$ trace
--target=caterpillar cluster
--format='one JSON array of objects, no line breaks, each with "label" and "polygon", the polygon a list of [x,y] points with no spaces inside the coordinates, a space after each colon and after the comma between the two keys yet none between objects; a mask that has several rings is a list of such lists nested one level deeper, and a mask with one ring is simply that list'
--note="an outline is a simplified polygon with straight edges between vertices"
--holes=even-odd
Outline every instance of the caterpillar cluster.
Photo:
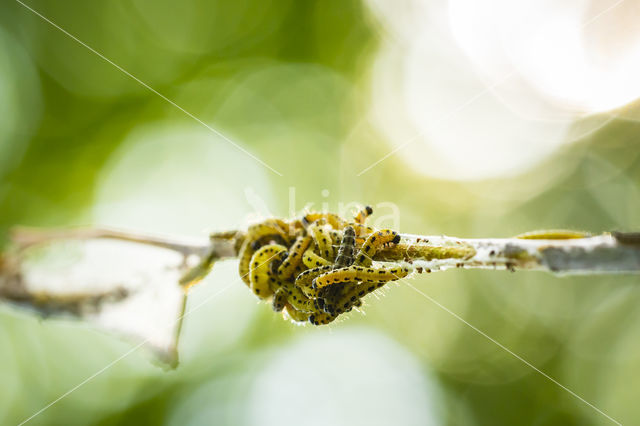
[{"label": "caterpillar cluster", "polygon": [[294,322],[309,322],[314,325],[328,324],[342,314],[362,305],[362,298],[390,281],[401,279],[409,274],[408,268],[373,266],[372,258],[380,248],[400,243],[400,234],[391,230],[376,230],[366,225],[366,218],[372,214],[372,208],[367,206],[356,214],[353,221],[347,221],[333,213],[310,213],[300,218],[291,220],[269,219],[249,227],[239,251],[239,274],[255,295],[262,300],[270,300],[275,311],[285,311]]}]

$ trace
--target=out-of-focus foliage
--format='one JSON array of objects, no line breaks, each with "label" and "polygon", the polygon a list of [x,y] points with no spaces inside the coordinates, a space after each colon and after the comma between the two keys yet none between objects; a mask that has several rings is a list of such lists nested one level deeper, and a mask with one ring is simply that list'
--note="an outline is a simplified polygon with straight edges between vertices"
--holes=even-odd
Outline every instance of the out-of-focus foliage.
[{"label": "out-of-focus foliage", "polygon": [[[14,1],[2,0],[0,18],[0,228],[4,236],[11,225],[52,226],[91,224],[123,226],[148,231],[202,236],[207,230],[243,227],[254,213],[285,215],[310,203],[335,210],[350,202],[370,203],[380,216],[392,213],[386,201],[399,206],[401,232],[478,237],[509,236],[537,228],[572,228],[592,231],[640,229],[640,162],[637,141],[640,130],[632,104],[620,120],[607,113],[587,118],[599,125],[526,171],[508,178],[460,182],[425,177],[395,154],[359,177],[358,173],[404,141],[379,131],[369,112],[375,105],[372,70],[385,30],[365,3],[341,0],[321,1],[32,1],[29,5],[284,175],[280,177]],[[211,298],[184,320],[180,368],[167,373],[151,364],[142,350],[125,357],[33,419],[33,424],[281,424],[299,419],[301,424],[589,425],[611,422],[403,283],[391,287],[381,299],[369,298],[364,312],[326,328],[297,327],[284,321],[253,297],[238,278],[234,262],[220,264],[190,295],[189,306]],[[640,355],[637,277],[618,276],[561,278],[535,273],[452,271],[415,278],[411,283],[623,424],[640,418],[640,409],[633,396],[639,394]],[[41,320],[5,306],[0,312],[0,424],[20,422],[127,352],[131,345],[77,323]]]}]

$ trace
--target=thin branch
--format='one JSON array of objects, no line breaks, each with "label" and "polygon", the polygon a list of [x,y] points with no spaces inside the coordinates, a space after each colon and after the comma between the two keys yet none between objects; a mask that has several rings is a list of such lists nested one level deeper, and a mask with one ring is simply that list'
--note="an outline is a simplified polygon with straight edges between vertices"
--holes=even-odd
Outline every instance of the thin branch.
[{"label": "thin branch", "polygon": [[403,234],[400,244],[382,251],[375,256],[373,260],[388,261],[404,261],[417,270],[433,271],[448,269],[453,267],[489,269],[524,270],[541,270],[559,274],[640,273],[640,245],[634,234],[609,233],[598,236],[566,239],[534,239],[512,238],[480,239],[465,239],[442,236],[422,236]]},{"label": "thin branch", "polygon": [[[623,233],[615,232],[585,238],[553,239],[500,238],[470,239],[442,236],[424,236],[401,233],[401,243],[378,252],[374,257],[375,261],[390,262],[403,261],[417,268],[422,267],[434,271],[455,267],[489,269],[526,270],[542,270],[563,274],[640,273],[640,236],[635,233]],[[236,258],[244,236],[243,231],[230,231],[213,234],[209,239],[162,236],[107,228],[45,229],[17,227],[11,231],[11,242],[18,253],[30,247],[57,240],[114,239],[170,249],[185,256],[197,256],[200,260],[211,264],[217,261]]]},{"label": "thin branch", "polygon": [[[640,273],[640,235],[633,233],[607,233],[598,236],[579,238],[557,239],[495,238],[487,239],[470,239],[442,236],[426,236],[402,234],[400,243],[379,251],[374,257],[377,262],[399,262],[416,272],[430,272],[457,267],[462,268],[521,270],[542,270],[560,274]],[[179,253],[186,258],[195,257],[195,266],[187,268],[179,284],[192,285],[207,275],[216,261],[236,258],[245,235],[243,231],[230,231],[212,234],[209,239],[193,239],[162,236],[105,228],[59,229],[40,229],[17,227],[11,231],[12,248],[0,258],[0,297],[16,301],[27,301],[31,296],[26,290],[20,272],[21,255],[29,248],[57,240],[79,240],[112,239],[165,248]],[[79,299],[56,301],[46,295],[39,295],[39,302],[74,307],[83,301]],[[86,295],[99,301],[110,295]]]},{"label": "thin branch", "polygon": [[[74,240],[84,240],[105,238],[138,243],[165,248],[178,252],[186,256],[193,254],[202,255],[210,248],[211,244],[205,239],[192,239],[154,235],[108,228],[76,228],[44,229],[24,227],[16,227],[11,230],[10,240],[18,250],[23,250],[32,246],[52,241],[65,239]],[[221,246],[219,251],[226,252]]]},{"label": "thin branch", "polygon": [[[208,275],[215,262],[238,257],[247,233],[241,231],[231,231],[212,234],[209,239],[191,239],[168,237],[104,228],[70,229],[49,229],[15,228],[11,234],[11,245],[0,257],[0,299],[28,308],[42,315],[62,314],[114,329],[108,315],[117,306],[127,307],[126,301],[136,299],[135,315],[155,315],[152,306],[141,307],[139,303],[164,304],[160,315],[175,315],[179,319],[184,313],[185,294],[177,285],[185,290]],[[640,273],[640,234],[608,233],[591,237],[558,233],[543,233],[525,238],[467,239],[443,236],[425,236],[401,234],[399,243],[384,248],[374,254],[373,261],[405,266],[410,272],[422,273],[457,268],[517,270],[540,270],[561,274]],[[33,275],[29,270],[43,262],[36,248],[63,241],[61,248],[52,247],[53,251],[61,250],[63,258],[73,255],[74,251],[66,252],[66,241],[73,241],[91,244],[100,239],[107,239],[135,243],[148,255],[144,260],[135,255],[115,256],[123,264],[114,264],[113,269],[85,269],[81,280],[72,266]],[[154,340],[152,348],[173,365],[177,359],[177,344],[180,328],[180,321],[158,326],[164,339]],[[123,334],[133,334],[146,343],[157,335],[157,331],[130,330],[126,320],[119,330]],[[129,263],[143,267],[134,272],[130,280],[118,272]],[[96,286],[94,282],[102,274],[114,277],[112,287]],[[100,264],[109,261],[100,254],[87,257]],[[156,253],[145,251],[144,245],[170,250]],[[118,245],[107,248],[106,256],[118,255]],[[149,258],[159,260],[147,264],[154,272],[145,270],[140,261],[149,262]],[[156,289],[167,299],[155,299]],[[90,245],[81,249],[92,253]],[[363,240],[359,239],[356,245],[361,247]]]},{"label": "thin branch", "polygon": [[[607,233],[601,235],[581,238],[553,239],[496,238],[484,239],[468,239],[444,236],[426,236],[402,234],[400,243],[379,251],[374,257],[374,261],[399,263],[418,273],[445,270],[450,268],[520,270],[540,270],[560,274],[640,273],[640,235],[633,233]],[[184,267],[184,273],[179,283],[187,287],[196,283],[206,276],[217,261],[236,258],[245,235],[243,231],[231,231],[213,234],[209,239],[191,239],[161,236],[106,228],[60,229],[39,229],[18,227],[11,232],[12,248],[0,257],[0,298],[24,304],[31,304],[43,312],[62,311],[77,315],[81,308],[96,306],[103,302],[126,297],[126,293],[120,289],[100,294],[82,294],[62,297],[44,293],[32,294],[21,273],[22,254],[29,248],[57,240],[81,240],[112,239],[165,248],[179,253],[186,258],[195,256],[195,266]]]}]

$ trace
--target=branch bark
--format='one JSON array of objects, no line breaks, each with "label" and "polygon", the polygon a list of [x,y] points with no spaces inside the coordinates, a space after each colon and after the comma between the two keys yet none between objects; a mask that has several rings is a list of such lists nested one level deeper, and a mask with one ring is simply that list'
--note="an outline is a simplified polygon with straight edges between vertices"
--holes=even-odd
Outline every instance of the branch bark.
[{"label": "branch bark", "polygon": [[[469,239],[445,236],[428,236],[401,234],[401,243],[381,250],[374,256],[374,260],[384,262],[401,262],[416,270],[438,271],[456,267],[465,268],[520,270],[540,270],[561,274],[640,273],[640,234],[614,232],[591,237],[564,239],[489,238],[483,239]],[[1,267],[6,272],[15,262],[20,253],[30,247],[61,239],[79,240],[100,239],[114,239],[170,249],[185,256],[196,256],[199,262],[212,265],[216,261],[236,258],[244,237],[243,231],[231,231],[214,234],[208,239],[202,238],[191,239],[156,235],[106,228],[62,229],[39,229],[18,227],[11,232],[11,241],[13,250],[5,254]]]},{"label": "branch bark", "polygon": [[[591,237],[564,239],[535,239],[511,238],[470,239],[442,236],[426,236],[402,234],[400,243],[379,251],[374,257],[374,261],[398,263],[417,273],[439,271],[453,268],[511,270],[540,270],[562,275],[579,274],[640,273],[640,235],[635,233],[617,233],[613,232]],[[232,231],[214,234],[208,239],[191,239],[162,236],[106,228],[58,229],[15,228],[11,234],[11,248],[0,256],[0,298],[28,305],[31,299],[49,313],[52,307],[76,315],[79,306],[94,305],[100,301],[113,299],[110,294],[89,294],[71,299],[57,300],[54,294],[30,294],[30,283],[25,282],[21,272],[23,253],[30,248],[58,240],[83,240],[112,239],[165,248],[181,254],[185,259],[192,257],[192,266],[185,269],[179,284],[192,285],[207,275],[216,261],[236,258],[245,234],[241,231]],[[125,297],[116,291],[118,297]]]},{"label": "branch bark", "polygon": [[640,245],[634,234],[613,233],[590,237],[566,239],[530,239],[514,238],[466,239],[443,236],[422,236],[403,234],[400,244],[382,251],[373,259],[384,261],[400,261],[409,264],[416,270],[422,269],[432,271],[448,269],[454,267],[489,269],[526,270],[541,270],[559,274],[587,274],[640,273]]},{"label": "branch bark", "polygon": [[[120,332],[124,335],[135,335],[173,366],[177,361],[177,344],[186,295],[176,284],[182,284],[185,289],[205,277],[217,261],[236,258],[245,238],[245,232],[233,231],[214,234],[209,238],[191,239],[168,237],[104,228],[74,229],[42,229],[16,228],[11,234],[11,245],[0,257],[0,299],[28,308],[42,315],[61,314],[96,323],[114,330],[112,320],[101,316],[101,312],[111,313],[116,305],[128,307],[127,300],[147,301],[155,306],[163,302],[162,317],[158,319],[158,329],[164,338],[157,339],[157,330],[130,330],[130,322],[125,321]],[[495,238],[483,239],[468,239],[444,236],[426,236],[401,234],[400,242],[377,252],[372,260],[403,265],[415,273],[438,271],[453,268],[519,270],[540,270],[558,274],[640,273],[640,234],[607,233],[593,237],[558,239]],[[103,239],[115,240],[168,249],[150,253],[153,260],[158,256],[163,260],[150,266],[156,269],[156,274],[149,274],[143,286],[119,287],[123,275],[118,275],[114,288],[92,288],[88,285],[97,278],[96,274],[118,272],[111,270],[96,272],[91,268],[78,288],[78,276],[66,268],[54,269],[53,277],[49,273],[37,275],[29,274],[31,249],[61,240],[90,242]],[[131,321],[135,323],[137,316],[154,310],[148,307],[134,308]],[[142,259],[129,255],[116,257],[124,262],[139,265]],[[167,324],[159,324],[171,311],[177,319]],[[147,275],[145,271],[137,271],[130,279],[134,282]],[[155,293],[161,289],[167,299],[155,299]],[[76,281],[75,290],[69,288],[69,283]],[[61,285],[56,286],[47,284],[48,280]],[[98,263],[108,260],[98,256]],[[43,262],[35,255],[36,263]],[[63,256],[69,256],[63,247]],[[145,297],[145,291],[153,294]]]}]

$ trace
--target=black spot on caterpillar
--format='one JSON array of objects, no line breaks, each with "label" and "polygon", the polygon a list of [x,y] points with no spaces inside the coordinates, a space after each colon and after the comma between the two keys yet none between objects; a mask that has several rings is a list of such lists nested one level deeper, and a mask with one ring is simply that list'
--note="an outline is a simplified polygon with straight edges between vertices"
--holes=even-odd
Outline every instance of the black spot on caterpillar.
[{"label": "black spot on caterpillar", "polygon": [[284,260],[278,269],[278,276],[283,279],[289,279],[293,274],[302,261],[303,254],[312,242],[312,238],[309,236],[304,237],[299,237],[290,249],[288,256]]},{"label": "black spot on caterpillar", "polygon": [[390,230],[381,230],[370,235],[366,240],[356,256],[355,263],[356,265],[369,266],[372,264],[372,259],[373,257],[380,247],[388,243],[396,244],[400,242],[400,237],[397,232]]},{"label": "black spot on caterpillar", "polygon": [[304,216],[301,220],[304,227],[306,227],[311,224],[319,220],[324,220],[328,223],[335,229],[342,229],[346,225],[346,221],[339,216],[335,214],[326,212],[322,213],[317,212],[315,213],[310,213]]},{"label": "black spot on caterpillar", "polygon": [[250,262],[250,269],[249,273],[251,290],[258,296],[263,299],[269,297],[273,292],[273,288],[271,284],[271,279],[275,280],[271,272],[270,262],[278,257],[279,253],[286,252],[286,247],[280,245],[272,244],[261,248],[252,255]]},{"label": "black spot on caterpillar", "polygon": [[360,224],[364,224],[368,216],[372,215],[373,214],[373,210],[371,206],[366,206],[365,208],[361,210],[355,215],[354,220],[356,223]]},{"label": "black spot on caterpillar", "polygon": [[369,282],[391,281],[403,278],[407,276],[409,272],[408,268],[402,268],[398,267],[392,268],[367,268],[353,265],[348,267],[330,271],[322,274],[312,280],[312,287],[319,289],[333,284],[356,281]]},{"label": "black spot on caterpillar", "polygon": [[312,269],[321,266],[331,266],[332,264],[330,261],[320,256],[313,251],[313,249],[307,249],[303,256],[303,262],[306,267]]},{"label": "black spot on caterpillar", "polygon": [[283,310],[286,304],[288,295],[286,291],[282,288],[280,288],[274,293],[272,303],[272,309],[277,312],[279,312]]}]

